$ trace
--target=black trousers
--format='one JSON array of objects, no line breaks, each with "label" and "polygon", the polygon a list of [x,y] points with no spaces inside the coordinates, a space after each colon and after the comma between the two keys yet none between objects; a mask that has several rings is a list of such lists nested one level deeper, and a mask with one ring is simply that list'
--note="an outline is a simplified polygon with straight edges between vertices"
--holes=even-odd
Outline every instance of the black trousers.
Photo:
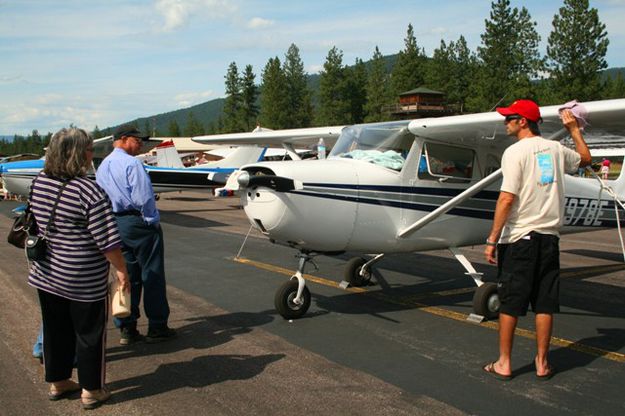
[{"label": "black trousers", "polygon": [[96,390],[102,388],[105,382],[105,368],[106,324],[108,317],[108,299],[92,302],[84,302],[74,301],[42,290],[38,290],[42,313],[43,327],[43,351],[46,382],[56,382],[71,378],[75,355],[77,364],[78,378],[81,387],[87,390]]}]

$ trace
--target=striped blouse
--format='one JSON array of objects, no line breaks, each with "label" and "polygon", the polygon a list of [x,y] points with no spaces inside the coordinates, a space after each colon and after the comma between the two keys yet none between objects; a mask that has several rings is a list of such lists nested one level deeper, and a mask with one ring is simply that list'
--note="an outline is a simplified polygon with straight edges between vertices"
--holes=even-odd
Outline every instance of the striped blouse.
[{"label": "striped blouse", "polygon": [[[107,295],[109,264],[103,253],[121,246],[121,240],[110,202],[104,191],[93,181],[87,178],[74,178],[68,182],[63,191],[56,209],[55,218],[49,229],[46,237],[48,249],[45,260],[33,262],[30,269],[28,283],[37,288],[71,300],[90,302],[104,299]],[[61,181],[41,173],[33,183],[31,204],[38,228],[38,235],[42,237],[50,217],[51,211],[62,183]]]}]

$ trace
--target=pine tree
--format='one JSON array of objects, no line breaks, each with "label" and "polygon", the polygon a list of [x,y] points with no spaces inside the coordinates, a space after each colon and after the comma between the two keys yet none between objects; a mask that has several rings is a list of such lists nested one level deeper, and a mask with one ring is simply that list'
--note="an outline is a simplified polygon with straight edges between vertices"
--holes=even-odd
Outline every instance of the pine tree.
[{"label": "pine tree", "polygon": [[487,111],[497,104],[502,104],[518,98],[534,98],[536,93],[531,81],[537,78],[544,67],[544,60],[539,56],[538,48],[540,37],[536,30],[536,22],[531,20],[530,14],[524,6],[521,10],[514,8],[510,8],[510,0],[497,0],[491,4],[490,20],[485,20],[485,32],[481,35],[482,43],[478,48],[478,55],[480,63],[469,103],[472,110],[481,111]]},{"label": "pine tree", "polygon": [[285,60],[283,66],[283,72],[285,77],[287,101],[287,128],[300,128],[311,126],[312,116],[311,93],[307,85],[307,75],[304,70],[304,65],[301,59],[298,47],[295,44],[291,44],[285,56]]},{"label": "pine tree", "polygon": [[252,131],[256,125],[259,112],[257,101],[259,93],[258,88],[255,84],[255,76],[252,65],[246,65],[241,81],[242,97],[242,105],[241,109],[242,113],[241,118],[244,124],[245,131]]},{"label": "pine tree", "polygon": [[223,110],[224,122],[224,127],[225,133],[231,133],[243,131],[243,124],[241,118],[242,110],[241,81],[239,77],[238,70],[236,63],[232,62],[229,66],[227,73],[225,76],[225,87],[226,97]]},{"label": "pine tree", "polygon": [[171,119],[168,126],[168,136],[171,137],[180,137],[181,135],[180,127],[179,126],[175,119]]},{"label": "pine tree", "polygon": [[554,81],[555,94],[562,102],[575,98],[583,101],[601,98],[601,81],[599,71],[607,67],[607,63],[605,59],[609,42],[605,25],[600,22],[597,9],[589,7],[589,0],[564,0],[564,5],[554,17],[553,22],[553,30],[548,39],[547,54],[550,73]]},{"label": "pine tree", "polygon": [[285,93],[286,81],[278,56],[274,58],[270,58],[263,71],[262,77],[263,83],[262,83],[260,99],[261,104],[260,113],[260,120],[262,126],[274,129],[284,129],[288,127],[287,110],[288,104],[287,97]]},{"label": "pine tree", "polygon": [[399,52],[395,65],[392,72],[391,81],[392,90],[395,97],[401,93],[407,91],[420,87],[424,81],[424,53],[418,47],[412,24],[409,23],[405,40],[404,38],[405,49]]},{"label": "pine tree", "polygon": [[97,125],[96,125],[91,133],[92,138],[94,139],[98,139],[104,137],[104,135],[100,130]]},{"label": "pine tree", "polygon": [[448,101],[452,101],[448,98],[452,88],[453,78],[456,72],[453,67],[455,63],[453,57],[453,50],[456,46],[452,40],[448,46],[445,41],[441,40],[439,47],[434,50],[432,57],[425,66],[425,85],[429,88],[443,92],[447,95]]},{"label": "pine tree", "polygon": [[144,125],[142,131],[142,133],[147,135],[152,136],[154,132],[153,131],[150,123],[148,119],[147,119],[145,120],[144,121]]},{"label": "pine tree", "polygon": [[202,126],[199,122],[195,117],[191,110],[188,115],[187,123],[184,130],[184,135],[190,137],[202,135],[204,134],[204,130]]},{"label": "pine tree", "polygon": [[367,98],[365,109],[366,113],[365,122],[375,122],[384,120],[384,115],[383,108],[392,101],[389,91],[389,77],[386,70],[386,64],[378,47],[376,46],[371,60],[367,80],[366,92]]},{"label": "pine tree", "polygon": [[346,80],[346,97],[349,101],[350,111],[350,124],[354,124],[363,123],[366,115],[365,111],[367,96],[366,88],[367,86],[367,70],[364,62],[360,59],[356,57],[355,66],[346,68],[345,72]]},{"label": "pine tree", "polygon": [[448,45],[442,39],[440,45],[434,52],[427,65],[426,85],[430,88],[444,92],[449,103],[456,104],[460,112],[464,111],[465,103],[470,93],[469,89],[475,75],[477,63],[476,58],[469,49],[464,37],[462,35],[456,42],[450,41]]},{"label": "pine tree", "polygon": [[345,69],[342,63],[342,59],[343,53],[334,46],[329,52],[320,74],[319,97],[319,104],[316,119],[316,125],[333,125],[348,124],[351,118],[350,113],[350,102],[346,94],[346,84]]},{"label": "pine tree", "polygon": [[614,99],[619,98],[625,98],[625,81],[623,75],[620,70],[613,78],[608,76],[604,90],[605,91],[603,99],[604,98]]}]

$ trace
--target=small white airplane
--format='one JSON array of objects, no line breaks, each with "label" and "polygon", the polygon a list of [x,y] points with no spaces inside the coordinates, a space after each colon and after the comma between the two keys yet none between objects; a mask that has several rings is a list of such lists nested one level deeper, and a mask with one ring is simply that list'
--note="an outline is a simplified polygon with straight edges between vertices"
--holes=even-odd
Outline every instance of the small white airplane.
[{"label": "small white airplane", "polygon": [[[251,224],[276,243],[298,249],[299,269],[275,294],[275,307],[286,320],[301,317],[309,308],[311,296],[302,276],[307,262],[319,254],[337,254],[345,252],[376,253],[371,259],[357,257],[347,262],[344,279],[353,285],[362,285],[372,277],[371,266],[387,254],[443,249],[449,249],[460,262],[478,287],[473,300],[474,313],[489,318],[497,317],[499,304],[495,283],[482,282],[482,277],[458,248],[463,246],[483,244],[491,226],[501,178],[500,163],[502,152],[515,140],[506,136],[503,118],[497,112],[369,124],[197,137],[192,139],[201,143],[212,143],[282,145],[287,149],[302,142],[311,144],[322,138],[327,143],[336,142],[327,160],[256,163],[244,166],[230,177],[228,186],[240,189],[242,204]],[[625,173],[603,185],[594,178],[566,177],[566,214],[564,222],[567,227],[615,227],[624,222],[618,218],[618,207],[625,209]],[[622,135],[625,131],[625,99],[584,103],[591,125],[586,130],[594,135]],[[541,107],[543,137],[558,140],[568,135],[559,119],[558,106]]]}]

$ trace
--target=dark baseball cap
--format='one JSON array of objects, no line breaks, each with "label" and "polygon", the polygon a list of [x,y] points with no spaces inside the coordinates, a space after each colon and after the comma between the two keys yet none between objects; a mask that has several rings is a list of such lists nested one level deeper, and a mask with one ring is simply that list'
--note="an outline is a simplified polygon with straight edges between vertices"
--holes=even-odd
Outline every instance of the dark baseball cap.
[{"label": "dark baseball cap", "polygon": [[141,133],[134,125],[130,124],[125,124],[116,128],[113,134],[114,140],[118,140],[125,136],[130,137],[135,137],[145,141],[149,140],[149,136]]},{"label": "dark baseball cap", "polygon": [[508,107],[500,107],[496,109],[498,113],[504,116],[513,115],[519,115],[525,118],[530,121],[537,122],[541,121],[541,117],[539,107],[534,101],[530,100],[517,100]]}]

